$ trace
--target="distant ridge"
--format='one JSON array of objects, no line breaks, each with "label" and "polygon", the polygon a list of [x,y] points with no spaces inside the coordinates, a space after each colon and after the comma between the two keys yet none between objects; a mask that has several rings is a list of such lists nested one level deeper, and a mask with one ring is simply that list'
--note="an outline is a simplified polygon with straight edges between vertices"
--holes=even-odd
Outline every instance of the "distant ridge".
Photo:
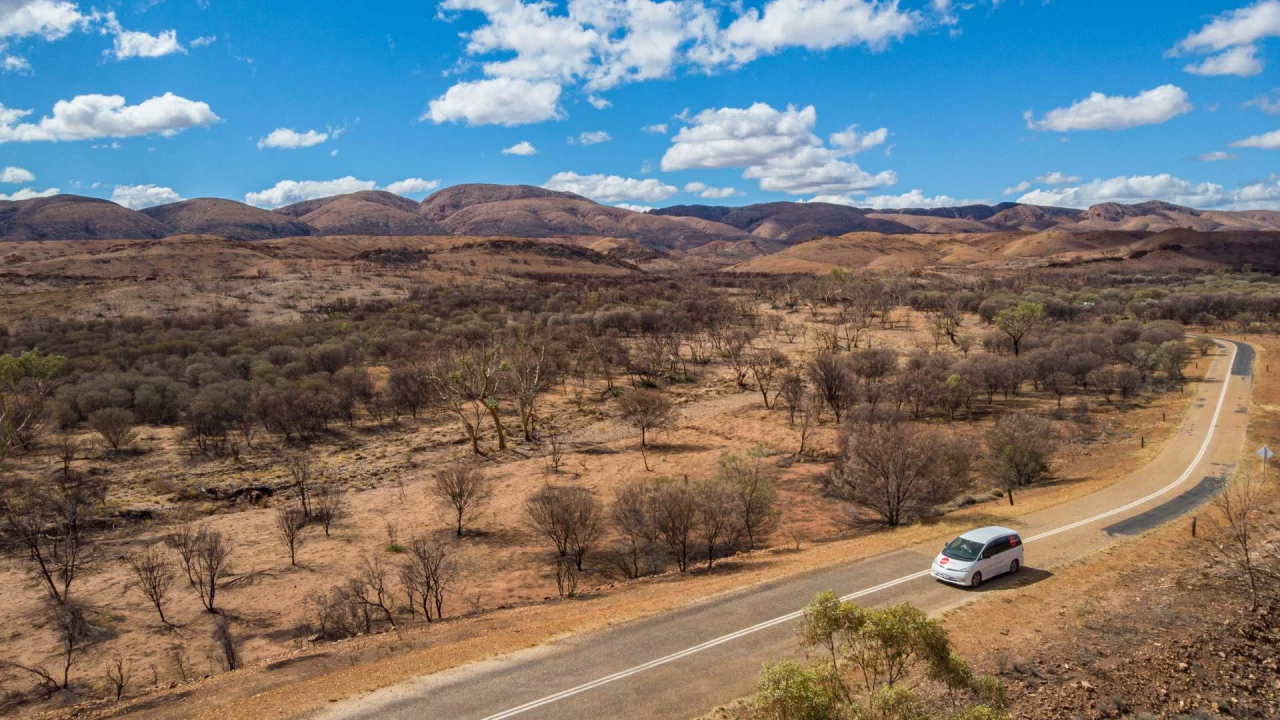
[{"label": "distant ridge", "polygon": [[[441,189],[420,202],[383,191],[367,191],[305,201],[270,211],[228,199],[200,198],[135,211],[106,200],[69,195],[18,201],[0,201],[0,241],[152,239],[184,234],[200,234],[247,241],[306,236],[496,236],[526,238],[612,238],[634,242],[648,251],[685,252],[710,244],[707,253],[722,257],[767,251],[822,237],[838,237],[852,233],[949,235],[970,233],[1037,232],[1054,229],[1075,233],[1098,231],[1152,232],[1180,229],[1208,232],[1237,231],[1280,231],[1280,211],[1207,211],[1160,202],[1098,204],[1086,210],[1005,203],[937,208],[868,209],[828,203],[776,202],[741,206],[677,205],[642,213],[598,203],[575,194],[526,185],[465,184]],[[738,249],[723,244],[754,241]]]}]

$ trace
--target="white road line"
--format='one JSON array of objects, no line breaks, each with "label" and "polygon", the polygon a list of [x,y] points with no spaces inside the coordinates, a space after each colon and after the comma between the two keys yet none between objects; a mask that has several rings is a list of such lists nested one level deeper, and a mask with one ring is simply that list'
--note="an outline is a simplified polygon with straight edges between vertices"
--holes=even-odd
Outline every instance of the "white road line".
[{"label": "white road line", "polygon": [[[484,720],[503,720],[626,678],[775,626],[799,619],[804,611],[799,610],[685,649],[680,651],[510,709],[484,718]],[[1212,440],[1225,399],[1237,350],[1236,344],[1230,344],[1231,354],[1217,405],[1206,436],[1197,454],[1185,471],[1173,482],[1156,492],[1118,508],[1024,539],[1024,543],[1035,542],[1125,512],[1166,494],[1187,480],[1204,457]],[[904,576],[843,596],[842,600],[851,600],[880,592],[930,575],[927,570]]]}]

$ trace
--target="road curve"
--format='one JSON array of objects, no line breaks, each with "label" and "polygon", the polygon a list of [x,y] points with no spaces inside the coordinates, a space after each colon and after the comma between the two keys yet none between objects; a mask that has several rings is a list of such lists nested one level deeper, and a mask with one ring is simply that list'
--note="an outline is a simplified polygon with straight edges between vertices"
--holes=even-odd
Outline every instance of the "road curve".
[{"label": "road curve", "polygon": [[995,592],[1051,576],[1049,569],[1107,547],[1122,536],[1137,534],[1191,510],[1209,497],[1240,457],[1245,436],[1254,352],[1252,346],[1219,340],[1226,353],[1216,355],[1178,434],[1152,462],[1115,485],[1077,499],[1026,515],[1011,523],[1025,538],[1027,567],[1018,577],[995,579],[976,591],[945,586],[928,577],[927,569],[938,547],[933,542],[726,594],[668,613],[569,638],[537,648],[427,676],[331,706],[320,716],[332,720],[434,718],[458,720],[621,718],[633,719],[694,717],[752,691],[762,663],[795,654],[794,631],[800,608],[818,592],[832,589],[867,606],[908,601],[933,613],[965,602],[982,592]]}]

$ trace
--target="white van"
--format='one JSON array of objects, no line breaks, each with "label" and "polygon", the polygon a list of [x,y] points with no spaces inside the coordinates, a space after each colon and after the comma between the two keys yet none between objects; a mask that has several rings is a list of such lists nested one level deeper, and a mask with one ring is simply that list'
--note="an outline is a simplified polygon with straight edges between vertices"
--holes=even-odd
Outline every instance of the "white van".
[{"label": "white van", "polygon": [[993,526],[973,530],[965,533],[948,543],[934,560],[931,573],[938,581],[978,588],[983,581],[1005,573],[1017,573],[1024,563],[1024,551],[1021,538],[1017,532],[1008,528]]}]

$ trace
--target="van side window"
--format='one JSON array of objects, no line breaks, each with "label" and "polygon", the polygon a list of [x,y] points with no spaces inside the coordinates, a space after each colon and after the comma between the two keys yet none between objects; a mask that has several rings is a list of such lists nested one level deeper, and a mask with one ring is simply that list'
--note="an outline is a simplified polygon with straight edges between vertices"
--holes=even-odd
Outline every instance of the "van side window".
[{"label": "van side window", "polygon": [[1010,542],[1011,538],[1006,537],[996,539],[990,543],[984,553],[984,558],[991,558],[1011,549],[1012,547]]}]

